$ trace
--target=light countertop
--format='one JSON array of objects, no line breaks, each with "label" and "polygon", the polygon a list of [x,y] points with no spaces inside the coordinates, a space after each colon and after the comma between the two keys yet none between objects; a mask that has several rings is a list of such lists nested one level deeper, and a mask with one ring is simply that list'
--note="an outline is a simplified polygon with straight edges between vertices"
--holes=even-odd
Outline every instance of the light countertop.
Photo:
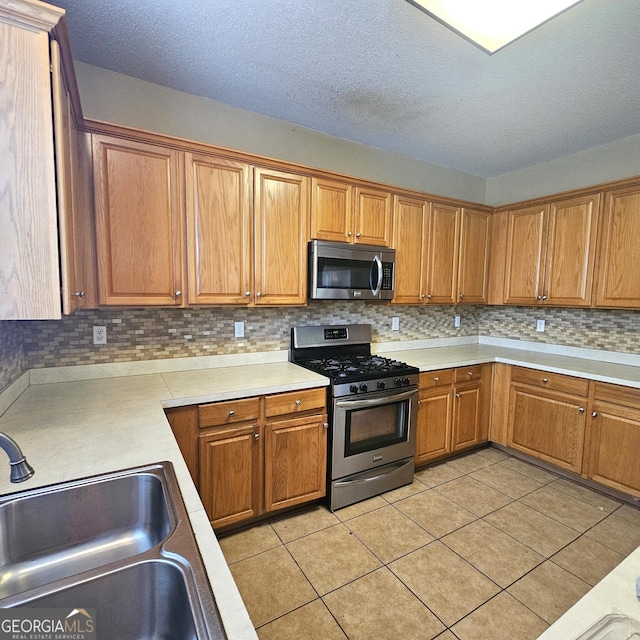
[{"label": "light countertop", "polygon": [[[243,358],[193,359],[189,362],[158,361],[93,367],[68,367],[45,370],[33,370],[0,395],[0,409],[11,404],[0,418],[0,430],[15,438],[37,473],[23,485],[11,485],[0,461],[0,495],[111,471],[166,460],[172,461],[229,640],[253,639],[257,637],[165,416],[163,408],[266,394],[328,385],[327,378],[286,362],[286,351]],[[374,351],[410,363],[423,371],[491,362],[500,362],[640,388],[640,357],[537,345],[503,340],[488,344],[469,339],[447,346],[440,341],[422,341],[395,348],[396,344],[374,345]],[[640,619],[640,603],[635,597],[635,576],[640,575],[640,552],[639,548],[542,635],[541,640],[571,639],[613,608]],[[229,366],[233,363],[252,363]]]}]

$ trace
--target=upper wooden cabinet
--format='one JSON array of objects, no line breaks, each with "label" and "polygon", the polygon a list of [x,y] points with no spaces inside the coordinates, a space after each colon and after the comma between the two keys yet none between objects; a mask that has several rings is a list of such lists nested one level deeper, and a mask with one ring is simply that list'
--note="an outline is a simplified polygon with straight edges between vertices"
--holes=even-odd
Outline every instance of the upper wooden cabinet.
[{"label": "upper wooden cabinet", "polygon": [[361,187],[354,187],[348,183],[315,177],[312,180],[311,229],[311,238],[316,239],[362,244],[389,246],[391,239],[391,225],[392,221],[391,204],[391,194],[385,191]]},{"label": "upper wooden cabinet", "polygon": [[183,281],[182,242],[183,236],[182,205],[181,156],[179,152],[159,146],[100,135],[95,135],[93,141],[99,303],[105,305],[183,305]]},{"label": "upper wooden cabinet", "polygon": [[490,212],[430,203],[420,200],[396,196],[394,202],[394,223],[393,246],[396,250],[396,275],[394,303],[401,304],[429,303],[486,302],[487,296],[490,240]]},{"label": "upper wooden cabinet", "polygon": [[17,1],[0,8],[0,66],[3,75],[0,85],[0,226],[3,235],[0,244],[0,319],[53,319],[61,317],[60,280],[51,89],[49,38],[48,29],[52,29],[65,12],[58,8],[40,3],[21,3]]},{"label": "upper wooden cabinet", "polygon": [[188,303],[193,304],[247,304],[252,301],[253,287],[252,171],[248,164],[209,156],[186,153],[185,157],[188,284]]},{"label": "upper wooden cabinet", "polygon": [[598,194],[553,201],[549,203],[510,211],[506,213],[506,255],[503,303],[520,305],[543,304],[558,306],[591,306],[598,215],[600,198]]},{"label": "upper wooden cabinet", "polygon": [[259,168],[254,169],[255,262],[255,303],[259,305],[275,305],[306,304],[307,270],[307,244],[309,240],[309,179],[303,176]]},{"label": "upper wooden cabinet", "polygon": [[599,239],[598,271],[595,300],[595,306],[640,308],[640,270],[638,266],[640,259],[640,187],[636,186],[613,190],[605,193],[603,213],[600,226]]}]

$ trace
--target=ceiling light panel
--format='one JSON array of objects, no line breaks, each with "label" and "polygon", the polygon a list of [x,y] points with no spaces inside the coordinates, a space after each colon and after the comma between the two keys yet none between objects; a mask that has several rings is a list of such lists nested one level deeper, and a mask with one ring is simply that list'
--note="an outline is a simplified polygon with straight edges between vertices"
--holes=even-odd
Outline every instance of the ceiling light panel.
[{"label": "ceiling light panel", "polygon": [[494,52],[562,12],[582,0],[409,0],[412,4],[425,11],[450,28],[490,53]]}]

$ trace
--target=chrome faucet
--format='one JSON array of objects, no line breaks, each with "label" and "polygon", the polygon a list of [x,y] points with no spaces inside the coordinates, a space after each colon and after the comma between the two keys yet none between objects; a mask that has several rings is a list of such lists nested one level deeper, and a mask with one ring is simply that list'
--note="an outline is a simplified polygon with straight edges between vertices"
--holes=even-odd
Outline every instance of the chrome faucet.
[{"label": "chrome faucet", "polygon": [[11,469],[10,476],[10,482],[15,483],[22,482],[32,477],[36,471],[29,465],[20,448],[14,440],[4,433],[0,432],[0,446],[8,455]]}]

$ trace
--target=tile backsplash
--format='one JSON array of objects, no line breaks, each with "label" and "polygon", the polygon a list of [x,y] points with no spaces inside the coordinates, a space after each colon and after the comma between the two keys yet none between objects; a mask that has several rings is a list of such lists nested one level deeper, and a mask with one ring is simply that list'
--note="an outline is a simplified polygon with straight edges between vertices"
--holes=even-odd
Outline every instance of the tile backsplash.
[{"label": "tile backsplash", "polygon": [[[279,350],[289,348],[289,328],[295,325],[363,322],[373,324],[374,342],[475,335],[485,335],[640,354],[640,311],[474,306],[401,306],[353,301],[312,301],[307,307],[269,308],[117,309],[82,311],[58,321],[0,321],[0,391],[26,371],[31,368]],[[107,326],[107,345],[92,345],[92,328],[95,324]],[[233,338],[234,321],[245,321],[245,338]],[[546,319],[545,333],[536,332],[536,319]],[[391,318],[399,317],[400,330],[391,331]],[[461,314],[461,328],[454,328],[454,314]]]}]

